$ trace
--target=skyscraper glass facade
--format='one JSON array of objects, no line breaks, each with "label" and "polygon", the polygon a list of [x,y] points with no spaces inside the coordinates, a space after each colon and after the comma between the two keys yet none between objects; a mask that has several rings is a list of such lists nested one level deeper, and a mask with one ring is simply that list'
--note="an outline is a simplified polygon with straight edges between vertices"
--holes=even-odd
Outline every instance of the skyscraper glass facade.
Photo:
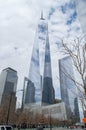
[{"label": "skyscraper glass facade", "polygon": [[3,103],[5,101],[6,97],[7,96],[13,94],[11,93],[16,93],[17,83],[18,78],[17,73],[17,71],[16,71],[11,68],[7,68],[5,69],[1,72],[0,79],[0,103]]},{"label": "skyscraper glass facade", "polygon": [[[41,105],[43,97],[42,96],[42,90],[46,90],[48,91],[46,92],[51,94],[52,88],[51,89],[50,84],[52,87],[52,82],[51,69],[50,52],[49,47],[49,43],[46,43],[50,41],[47,39],[48,35],[48,25],[46,21],[45,21],[43,17],[42,16],[37,27],[36,35],[35,40],[33,47],[31,62],[30,67],[29,73],[27,86],[26,87],[25,100],[25,104],[29,104],[28,105],[31,103],[32,104],[37,104]],[[45,75],[47,76],[48,74],[48,82],[49,82],[47,86],[44,87],[43,84],[43,77],[45,77]],[[51,96],[47,97],[50,98],[48,101],[51,100]],[[53,90],[52,95],[54,91],[55,90]],[[43,69],[46,69],[46,71],[45,70]],[[46,72],[46,74],[44,73]]]},{"label": "skyscraper glass facade", "polygon": [[64,58],[60,60],[59,61],[59,68],[60,82],[61,96],[62,102],[63,100],[66,104],[66,105],[70,107],[71,111],[73,114],[74,116],[75,114],[74,110],[76,106],[78,106],[78,101],[77,103],[76,101],[77,105],[73,105],[75,104],[74,103],[76,96],[76,87],[73,81],[73,80],[70,79],[74,79],[74,75],[73,70],[71,58],[69,56]]},{"label": "skyscraper glass facade", "polygon": [[50,50],[49,41],[48,32],[48,28],[47,31],[46,43],[45,50],[45,56],[44,69],[43,84],[42,99],[42,103],[45,104],[54,104],[55,98],[55,94],[53,86],[52,79],[51,65]]}]

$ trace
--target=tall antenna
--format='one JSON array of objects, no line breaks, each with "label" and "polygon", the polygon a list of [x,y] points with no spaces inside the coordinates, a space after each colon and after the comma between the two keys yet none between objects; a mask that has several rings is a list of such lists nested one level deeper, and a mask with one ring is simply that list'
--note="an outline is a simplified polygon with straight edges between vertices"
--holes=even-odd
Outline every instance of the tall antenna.
[{"label": "tall antenna", "polygon": [[39,19],[44,20],[45,20],[43,17],[43,11],[41,11],[41,18]]}]

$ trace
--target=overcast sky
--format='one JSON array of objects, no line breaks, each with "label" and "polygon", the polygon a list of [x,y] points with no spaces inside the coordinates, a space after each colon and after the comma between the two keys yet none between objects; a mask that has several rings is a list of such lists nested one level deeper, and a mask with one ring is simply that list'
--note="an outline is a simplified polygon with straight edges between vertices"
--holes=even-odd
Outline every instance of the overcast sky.
[{"label": "overcast sky", "polygon": [[[59,60],[58,48],[60,41],[60,39],[79,36],[82,35],[79,19],[77,18],[77,14],[75,6],[73,0],[0,0],[0,73],[4,68],[11,67],[16,70],[17,70],[18,74],[18,84],[17,88],[18,90],[22,88],[23,88],[23,84],[24,76],[28,76],[29,70],[30,62],[32,51],[33,43],[35,42],[34,39],[36,34],[36,30],[40,17],[41,12],[43,9],[44,15],[44,19],[45,17],[48,22],[49,26],[49,35],[51,52],[52,66],[53,78],[53,82],[56,92],[56,96],[59,97],[60,95],[60,91],[58,85],[58,78],[57,80],[58,72],[58,58]],[[21,96],[21,92],[18,92],[18,100],[20,100]]]}]

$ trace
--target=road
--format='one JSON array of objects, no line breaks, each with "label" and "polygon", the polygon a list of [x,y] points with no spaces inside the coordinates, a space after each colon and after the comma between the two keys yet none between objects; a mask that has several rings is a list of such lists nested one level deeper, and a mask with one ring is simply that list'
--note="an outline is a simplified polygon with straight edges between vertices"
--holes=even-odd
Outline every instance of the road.
[{"label": "road", "polygon": [[[80,128],[74,129],[62,128],[52,128],[52,130],[84,130]],[[44,128],[44,130],[50,130],[50,128]]]},{"label": "road", "polygon": [[[74,129],[63,128],[61,127],[57,128],[55,127],[50,130],[85,130],[85,129],[78,128]],[[45,128],[42,130],[49,130],[51,129],[49,128]],[[27,129],[30,130],[38,130],[35,128],[31,129]]]}]

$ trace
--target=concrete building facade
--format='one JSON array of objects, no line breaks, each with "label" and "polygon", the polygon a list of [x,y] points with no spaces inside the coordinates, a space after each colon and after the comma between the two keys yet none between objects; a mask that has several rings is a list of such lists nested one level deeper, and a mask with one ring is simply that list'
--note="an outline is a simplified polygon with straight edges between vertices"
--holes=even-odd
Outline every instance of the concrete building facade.
[{"label": "concrete building facade", "polygon": [[47,117],[51,117],[55,119],[62,120],[60,121],[70,119],[71,115],[70,113],[70,109],[68,108],[64,102],[62,102],[60,103],[51,105],[43,106],[33,107],[30,109],[32,113],[33,111],[35,115],[36,114],[39,113],[37,114],[42,114]]}]

